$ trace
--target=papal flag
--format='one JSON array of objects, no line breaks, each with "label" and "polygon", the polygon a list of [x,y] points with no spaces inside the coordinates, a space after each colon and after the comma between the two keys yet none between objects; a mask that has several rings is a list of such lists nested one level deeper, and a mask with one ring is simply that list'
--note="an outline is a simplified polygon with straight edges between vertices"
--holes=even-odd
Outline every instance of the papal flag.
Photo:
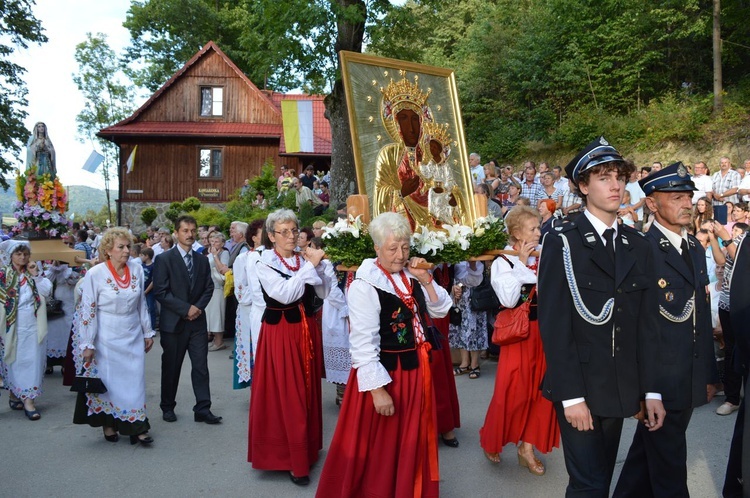
[{"label": "papal flag", "polygon": [[95,172],[104,159],[104,156],[94,150],[86,161],[82,168],[84,170],[93,173]]},{"label": "papal flag", "polygon": [[286,152],[290,153],[299,152],[314,152],[313,137],[313,102],[309,100],[282,100],[281,104],[284,136]]},{"label": "papal flag", "polygon": [[134,168],[134,165],[136,156],[137,148],[137,144],[133,149],[131,153],[126,162],[127,169],[126,172],[128,174],[132,172]]}]

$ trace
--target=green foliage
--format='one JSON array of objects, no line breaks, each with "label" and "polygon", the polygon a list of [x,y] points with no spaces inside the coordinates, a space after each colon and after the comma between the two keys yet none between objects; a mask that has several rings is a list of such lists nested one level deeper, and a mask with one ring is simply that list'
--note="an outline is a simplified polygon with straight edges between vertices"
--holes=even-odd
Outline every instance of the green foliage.
[{"label": "green foliage", "polygon": [[275,174],[275,165],[269,157],[261,168],[261,173],[249,182],[253,192],[263,192],[268,200],[269,199],[277,195],[276,187],[277,183],[277,178]]},{"label": "green foliage", "polygon": [[151,225],[158,216],[156,209],[152,207],[147,207],[142,211],[140,216],[141,220],[147,227]]},{"label": "green foliage", "polygon": [[213,207],[205,206],[201,206],[197,211],[191,213],[195,218],[199,226],[204,225],[210,226],[215,225],[223,232],[228,232],[230,222],[226,215],[225,211]]},{"label": "green foliage", "polygon": [[372,239],[367,231],[361,231],[359,238],[350,233],[342,233],[335,237],[324,238],[326,255],[329,260],[335,263],[348,267],[359,266],[364,259],[373,258],[376,256]]},{"label": "green foliage", "polygon": [[27,87],[22,77],[26,71],[22,66],[11,61],[19,57],[10,57],[19,49],[26,49],[31,44],[41,44],[47,42],[40,21],[36,19],[32,11],[34,0],[7,0],[0,3],[0,52],[2,59],[0,66],[0,186],[6,189],[10,188],[6,178],[13,169],[12,159],[18,159],[23,146],[31,134],[24,126],[24,121],[27,115],[25,108],[27,104]]},{"label": "green foliage", "polygon": [[181,215],[181,211],[182,210],[171,207],[165,211],[164,216],[174,224],[179,216]]},{"label": "green foliage", "polygon": [[169,208],[175,210],[180,211],[183,209],[182,204],[182,202],[176,201],[170,203]]},{"label": "green foliage", "polygon": [[105,204],[98,212],[92,210],[88,210],[82,219],[89,221],[93,221],[96,226],[103,227],[107,227],[107,221],[109,220],[111,225],[113,224],[113,220],[109,216],[109,212],[108,208]]},{"label": "green foliage", "polygon": [[190,213],[191,212],[196,211],[201,208],[201,202],[198,198],[194,197],[188,197],[182,202],[181,206],[183,211]]}]

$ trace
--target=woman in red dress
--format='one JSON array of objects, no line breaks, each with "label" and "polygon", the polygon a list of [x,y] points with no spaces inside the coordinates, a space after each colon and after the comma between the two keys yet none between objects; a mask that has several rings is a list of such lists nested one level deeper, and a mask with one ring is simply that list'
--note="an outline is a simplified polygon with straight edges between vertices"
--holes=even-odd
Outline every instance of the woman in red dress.
[{"label": "woman in red dress", "polygon": [[[480,443],[488,459],[498,464],[503,447],[509,443],[518,444],[518,463],[534,475],[544,475],[545,465],[534,455],[534,446],[540,453],[547,453],[559,445],[560,432],[552,402],[542,397],[540,388],[546,365],[536,314],[536,300],[533,296],[530,314],[530,334],[526,340],[501,347],[494,392],[486,416],[484,425],[480,430]],[[536,284],[537,260],[530,253],[538,248],[540,236],[540,216],[538,211],[526,206],[517,206],[511,209],[505,220],[513,250],[519,255],[497,258],[491,268],[491,282],[502,306],[509,308],[515,307],[525,301]]]},{"label": "woman in red dress", "polygon": [[364,260],[356,273],[356,278],[349,288],[351,371],[336,429],[320,480],[316,496],[320,498],[367,497],[371,498],[416,497],[435,497],[439,495],[436,413],[431,375],[430,352],[432,347],[426,335],[425,313],[435,317],[446,316],[452,303],[446,291],[435,283],[427,270],[415,268],[422,258],[409,258],[411,228],[406,218],[396,213],[382,213],[369,226],[378,258]]},{"label": "woman in red dress", "polygon": [[274,248],[263,251],[256,269],[266,303],[258,342],[249,413],[248,460],[255,469],[289,471],[292,482],[298,485],[309,485],[309,468],[317,460],[322,444],[321,374],[322,342],[312,307],[313,293],[324,299],[332,286],[320,262],[324,254],[320,249],[306,248],[303,258],[294,251],[299,233],[296,216],[291,210],[283,209],[270,214],[266,221],[266,230]]}]

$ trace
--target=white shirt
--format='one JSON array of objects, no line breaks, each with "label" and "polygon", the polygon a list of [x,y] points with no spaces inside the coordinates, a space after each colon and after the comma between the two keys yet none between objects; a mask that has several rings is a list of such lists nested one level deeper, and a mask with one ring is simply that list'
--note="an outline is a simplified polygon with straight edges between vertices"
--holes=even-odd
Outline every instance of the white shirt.
[{"label": "white shirt", "polygon": [[[393,288],[386,276],[375,264],[375,259],[368,259],[363,261],[356,274],[356,278],[349,288],[348,293],[350,328],[350,349],[352,360],[352,367],[357,369],[359,392],[370,391],[389,384],[392,380],[387,371],[379,361],[380,347],[380,302],[376,288],[395,295]],[[425,292],[427,311],[430,316],[438,318],[445,316],[452,305],[452,301],[446,290],[440,286],[433,284],[438,299],[435,303],[430,301]],[[392,279],[402,291],[406,291],[400,278]],[[408,279],[413,277],[406,267],[404,271]]]},{"label": "white shirt", "polygon": [[[626,190],[630,193],[631,199],[631,204],[635,205],[639,203],[642,199],[647,197],[636,180],[635,182],[627,183]],[[643,220],[643,206],[636,211],[639,220]]]},{"label": "white shirt", "polygon": [[484,181],[486,177],[483,166],[480,164],[471,168],[471,172],[472,178],[474,184],[479,184]]},{"label": "white shirt", "polygon": [[[739,187],[739,189],[750,189],[750,175],[746,174],[741,181]],[[748,194],[742,196],[742,200],[748,202],[746,201],[750,201],[750,195],[746,195]]]},{"label": "white shirt", "polygon": [[713,191],[713,183],[711,178],[707,175],[695,175],[691,177],[691,178],[695,185],[698,190],[693,193],[692,203],[695,205],[699,199],[706,196]]}]

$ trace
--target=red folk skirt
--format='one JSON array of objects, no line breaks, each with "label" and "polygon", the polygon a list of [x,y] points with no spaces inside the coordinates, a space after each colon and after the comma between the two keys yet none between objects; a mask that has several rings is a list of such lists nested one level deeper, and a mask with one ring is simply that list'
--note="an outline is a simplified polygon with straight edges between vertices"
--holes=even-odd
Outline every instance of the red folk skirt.
[{"label": "red folk skirt", "polygon": [[370,392],[359,392],[356,369],[351,371],[336,429],[320,479],[316,498],[376,498],[439,497],[439,482],[437,454],[437,435],[435,427],[435,405],[432,401],[432,389],[425,389],[425,375],[431,374],[429,361],[420,356],[420,366],[416,369],[405,371],[399,365],[395,371],[389,372],[392,382],[384,387],[393,399],[395,414],[389,417],[378,415],[375,411]]},{"label": "red folk skirt", "polygon": [[435,395],[437,415],[437,427],[438,433],[443,434],[460,427],[460,411],[453,369],[450,347],[448,338],[449,332],[449,316],[442,318],[433,318],[433,323],[442,336],[439,341],[441,346],[440,350],[433,349],[431,353],[431,361],[432,377]]},{"label": "red folk skirt", "polygon": [[321,375],[320,367],[322,352],[321,336],[314,317],[306,318],[308,333],[304,331],[303,322],[291,324],[283,316],[277,325],[262,324],[255,363],[250,403],[248,441],[248,459],[253,468],[265,470],[290,470],[297,476],[309,475],[310,466],[317,461],[322,442]]},{"label": "red folk skirt", "polygon": [[517,343],[501,347],[494,391],[486,416],[484,425],[480,430],[480,445],[487,453],[501,453],[506,444],[524,442],[532,444],[542,453],[548,453],[555,447],[559,447],[560,433],[555,411],[551,402],[543,397],[540,386],[546,369],[546,363],[537,321],[530,321],[531,328],[528,339]]}]

